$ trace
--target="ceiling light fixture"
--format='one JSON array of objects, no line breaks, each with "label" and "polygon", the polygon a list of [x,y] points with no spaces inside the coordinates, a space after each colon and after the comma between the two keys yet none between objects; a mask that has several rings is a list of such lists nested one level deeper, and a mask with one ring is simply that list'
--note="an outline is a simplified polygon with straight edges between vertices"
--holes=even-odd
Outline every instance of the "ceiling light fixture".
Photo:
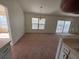
[{"label": "ceiling light fixture", "polygon": [[42,17],[42,10],[43,6],[40,6],[40,20]]},{"label": "ceiling light fixture", "polygon": [[43,2],[44,1],[40,0],[40,21],[43,17],[42,16],[43,5]]}]

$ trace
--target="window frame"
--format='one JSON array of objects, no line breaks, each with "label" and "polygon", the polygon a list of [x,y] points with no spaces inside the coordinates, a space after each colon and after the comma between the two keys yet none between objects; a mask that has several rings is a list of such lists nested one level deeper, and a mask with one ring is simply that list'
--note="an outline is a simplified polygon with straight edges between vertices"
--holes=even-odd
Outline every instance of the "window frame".
[{"label": "window frame", "polygon": [[[44,24],[40,24],[40,20],[42,19],[38,18],[38,23],[33,23],[32,21],[32,30],[43,30],[45,29],[46,19],[44,18],[45,19]],[[38,28],[39,29],[33,29],[33,24],[37,24]],[[40,28],[40,25],[43,25],[45,27],[42,29]],[[35,18],[37,17],[32,17],[32,19]]]},{"label": "window frame", "polygon": [[[69,33],[69,30],[66,32],[64,31],[66,30],[64,30],[67,24],[65,23],[70,22],[68,30],[70,27],[71,25],[71,21],[67,20],[58,20],[57,22],[56,33],[65,33]],[[59,21],[63,21],[62,31],[59,32],[57,29],[58,27],[58,23]]]}]

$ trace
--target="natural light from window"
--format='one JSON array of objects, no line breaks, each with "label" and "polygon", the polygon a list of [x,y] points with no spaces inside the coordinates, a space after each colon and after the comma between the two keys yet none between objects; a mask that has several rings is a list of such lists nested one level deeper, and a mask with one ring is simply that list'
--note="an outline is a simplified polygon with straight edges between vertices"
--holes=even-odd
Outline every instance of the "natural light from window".
[{"label": "natural light from window", "polygon": [[46,19],[44,18],[32,18],[32,29],[36,29],[43,30],[45,29],[45,23]]},{"label": "natural light from window", "polygon": [[70,26],[71,22],[72,21],[64,21],[60,20],[57,22],[57,26],[56,33],[68,33],[69,31]]}]

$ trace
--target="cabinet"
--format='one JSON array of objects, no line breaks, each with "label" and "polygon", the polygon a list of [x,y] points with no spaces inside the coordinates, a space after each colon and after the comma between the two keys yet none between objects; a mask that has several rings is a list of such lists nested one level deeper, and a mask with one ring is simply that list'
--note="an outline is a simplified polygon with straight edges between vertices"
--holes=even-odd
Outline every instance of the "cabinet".
[{"label": "cabinet", "polygon": [[59,59],[68,59],[70,54],[70,50],[63,42],[61,49],[59,57]]},{"label": "cabinet", "polygon": [[3,59],[11,59],[11,55],[9,51],[6,55],[4,55]]},{"label": "cabinet", "polygon": [[59,57],[59,59],[79,59],[79,53],[78,55],[77,51],[75,51],[75,50],[71,48],[67,45],[64,43],[63,42],[61,49]]},{"label": "cabinet", "polygon": [[70,58],[71,59],[79,59],[79,56],[77,55],[79,55],[76,51],[71,49]]},{"label": "cabinet", "polygon": [[6,44],[3,48],[0,49],[0,59],[12,59],[11,56],[11,50],[10,43]]}]

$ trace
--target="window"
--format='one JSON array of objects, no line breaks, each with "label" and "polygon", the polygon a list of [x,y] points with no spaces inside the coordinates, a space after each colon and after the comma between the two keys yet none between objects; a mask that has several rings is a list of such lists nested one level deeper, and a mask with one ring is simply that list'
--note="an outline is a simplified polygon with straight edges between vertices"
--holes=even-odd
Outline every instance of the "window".
[{"label": "window", "polygon": [[32,18],[32,29],[38,29],[38,18]]},{"label": "window", "polygon": [[69,31],[70,26],[71,22],[72,21],[63,21],[59,20],[57,23],[57,26],[56,33],[68,33]]},{"label": "window", "polygon": [[46,22],[45,18],[40,18],[42,19],[38,18],[32,18],[32,29],[37,29],[41,30],[45,29],[45,20]]},{"label": "window", "polygon": [[6,16],[0,16],[0,32],[8,32],[8,28],[7,23]]},{"label": "window", "polygon": [[45,29],[45,18],[41,18],[43,19],[39,19],[39,29]]}]

